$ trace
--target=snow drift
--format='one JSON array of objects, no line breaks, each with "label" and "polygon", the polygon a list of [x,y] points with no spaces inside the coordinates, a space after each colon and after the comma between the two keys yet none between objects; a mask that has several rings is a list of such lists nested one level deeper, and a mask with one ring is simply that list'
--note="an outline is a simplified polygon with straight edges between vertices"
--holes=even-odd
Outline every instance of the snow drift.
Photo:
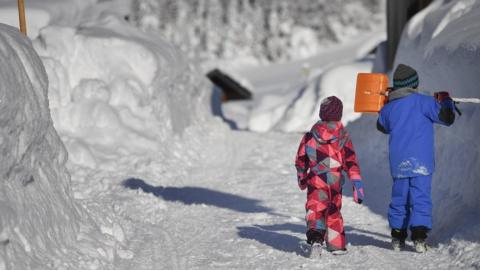
[{"label": "snow drift", "polygon": [[[90,201],[84,201],[92,192],[103,197],[97,199],[104,203],[103,182],[98,179],[107,174],[117,182],[111,183],[120,189],[120,181],[132,174],[141,175],[152,181],[166,181],[197,169],[224,164],[229,161],[229,128],[220,119],[212,116],[210,107],[212,88],[206,79],[199,77],[194,70],[173,47],[153,34],[144,34],[115,16],[102,14],[99,19],[78,27],[60,26],[48,26],[42,29],[32,45],[13,28],[2,25],[2,64],[9,68],[2,68],[1,78],[2,92],[1,102],[2,122],[8,128],[2,129],[2,173],[7,176],[1,186],[0,225],[0,270],[14,265],[20,269],[65,268],[109,269],[117,257],[125,258],[133,256],[125,250],[123,233],[109,207],[102,216],[90,208],[83,210]],[[67,165],[81,190],[76,189],[74,195],[78,202],[74,202]]]},{"label": "snow drift", "polygon": [[353,109],[354,99],[352,91],[355,87],[356,77],[359,72],[369,72],[372,67],[372,59],[363,59],[350,64],[338,65],[327,70],[320,76],[316,78],[306,86],[304,92],[291,106],[285,113],[282,120],[276,126],[277,129],[288,132],[303,130],[308,130],[314,122],[319,120],[319,110],[321,102],[324,98],[334,95],[340,98],[344,104],[342,121],[346,124],[359,118],[359,115],[354,113]]},{"label": "snow drift", "polygon": [[[349,42],[338,46],[334,49],[326,51],[313,58],[284,64],[270,66],[267,71],[263,66],[261,69],[243,70],[239,72],[253,84],[254,99],[250,107],[244,115],[247,119],[245,124],[238,125],[257,132],[264,132],[272,130],[278,130],[286,132],[304,131],[310,129],[311,125],[317,121],[320,103],[323,98],[336,94],[344,103],[343,120],[345,124],[359,118],[361,115],[353,113],[354,92],[357,73],[362,72],[370,72],[373,66],[374,58],[369,54],[379,43],[385,39],[385,32],[372,32]],[[240,114],[231,114],[232,108],[245,105],[243,104],[228,103],[224,106],[227,117],[238,119]]]},{"label": "snow drift", "polygon": [[149,156],[161,161],[158,170],[166,170],[170,164],[179,160],[184,160],[185,164],[180,170],[201,159],[219,162],[208,158],[224,145],[227,128],[219,119],[212,117],[210,108],[211,86],[207,81],[196,74],[193,69],[173,47],[153,33],[145,34],[115,16],[105,15],[98,20],[76,28],[68,27],[50,26],[43,29],[34,44],[44,63],[50,80],[49,96],[54,124],[68,149],[70,161],[75,164],[91,168],[116,169],[118,164],[123,162],[130,163],[136,160],[141,163]]},{"label": "snow drift", "polygon": [[70,186],[70,177],[65,167],[67,156],[65,149],[53,126],[48,105],[47,92],[47,77],[40,59],[33,49],[30,41],[12,27],[0,24],[0,82],[0,95],[1,151],[0,172],[2,176],[0,189],[0,269],[42,269],[47,266],[56,268],[55,260],[67,256],[67,252],[75,242],[80,228],[80,221],[86,217],[74,202]]}]

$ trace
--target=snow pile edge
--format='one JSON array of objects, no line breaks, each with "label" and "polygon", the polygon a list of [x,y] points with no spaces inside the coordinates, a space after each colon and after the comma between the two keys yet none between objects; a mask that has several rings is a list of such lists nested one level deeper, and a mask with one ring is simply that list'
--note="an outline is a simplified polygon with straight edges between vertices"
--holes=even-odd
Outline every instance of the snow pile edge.
[{"label": "snow pile edge", "polygon": [[0,24],[0,55],[2,66],[0,70],[0,95],[1,151],[0,172],[3,176],[0,185],[0,269],[38,269],[46,265],[54,266],[52,255],[66,256],[67,247],[75,242],[81,219],[85,218],[78,206],[74,203],[70,186],[70,177],[65,167],[67,156],[65,149],[53,126],[47,101],[47,78],[42,62],[33,49],[29,40],[21,35],[15,28]]}]

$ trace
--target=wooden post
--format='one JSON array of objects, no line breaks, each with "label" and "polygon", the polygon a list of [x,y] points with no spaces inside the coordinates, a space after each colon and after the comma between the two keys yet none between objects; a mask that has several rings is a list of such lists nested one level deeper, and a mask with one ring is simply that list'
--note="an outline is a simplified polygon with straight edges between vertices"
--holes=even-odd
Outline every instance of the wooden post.
[{"label": "wooden post", "polygon": [[25,10],[24,0],[17,0],[18,4],[19,18],[19,22],[20,30],[23,34],[27,35],[26,28]]}]

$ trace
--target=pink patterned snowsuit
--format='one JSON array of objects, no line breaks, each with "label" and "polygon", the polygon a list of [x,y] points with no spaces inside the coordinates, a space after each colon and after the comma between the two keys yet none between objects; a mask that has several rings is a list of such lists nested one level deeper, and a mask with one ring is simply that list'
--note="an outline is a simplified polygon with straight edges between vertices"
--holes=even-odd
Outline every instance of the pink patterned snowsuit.
[{"label": "pink patterned snowsuit", "polygon": [[346,172],[350,180],[361,180],[360,171],[352,143],[347,132],[344,128],[341,122],[325,122],[319,121],[312,127],[311,131],[306,133],[302,139],[297,154],[295,164],[297,170],[298,182],[299,187],[303,190],[307,188],[306,219],[308,229],[317,231],[321,233],[326,242],[328,250],[341,250],[345,248],[345,238],[343,220],[340,211],[342,203],[342,186],[344,182],[344,176],[341,172]]}]

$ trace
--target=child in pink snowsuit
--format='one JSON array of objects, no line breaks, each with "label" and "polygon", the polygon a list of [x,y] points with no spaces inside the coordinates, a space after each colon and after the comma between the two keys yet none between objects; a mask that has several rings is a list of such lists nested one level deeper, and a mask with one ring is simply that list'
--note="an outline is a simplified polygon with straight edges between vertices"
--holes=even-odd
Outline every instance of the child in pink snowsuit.
[{"label": "child in pink snowsuit", "polygon": [[304,135],[299,146],[295,162],[299,186],[301,190],[307,189],[306,215],[307,229],[307,242],[310,244],[326,242],[327,250],[332,251],[345,250],[345,236],[342,216],[340,212],[342,201],[342,186],[344,182],[345,172],[353,185],[354,202],[361,204],[364,198],[364,194],[360,171],[352,143],[347,132],[341,122],[343,106],[341,101],[334,95],[323,100],[320,109],[320,116],[321,120],[314,124],[310,131]]}]

